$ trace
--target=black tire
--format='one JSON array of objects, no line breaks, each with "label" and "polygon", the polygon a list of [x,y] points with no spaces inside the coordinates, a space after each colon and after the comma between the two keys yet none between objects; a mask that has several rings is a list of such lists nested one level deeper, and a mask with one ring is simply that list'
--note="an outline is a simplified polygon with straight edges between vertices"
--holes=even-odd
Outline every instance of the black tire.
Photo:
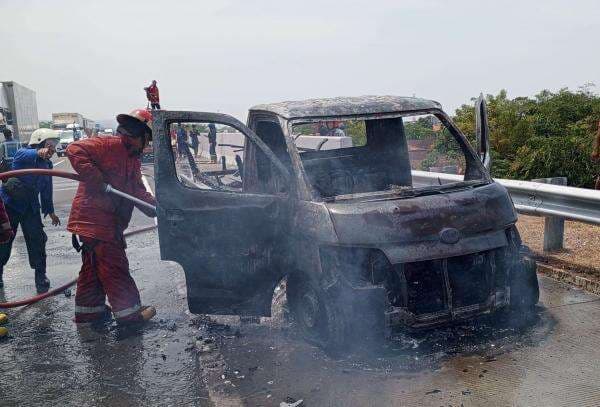
[{"label": "black tire", "polygon": [[317,282],[304,273],[296,272],[288,277],[287,288],[287,294],[288,304],[295,324],[304,338],[309,342],[318,345],[330,353],[337,354],[343,353],[347,346],[347,329],[348,325],[345,310],[337,305],[335,299],[331,295],[327,295]]},{"label": "black tire", "polygon": [[537,277],[535,260],[528,257],[523,257],[521,261],[514,267],[510,277],[510,308],[514,310],[526,310],[531,309],[539,302],[539,285]]}]

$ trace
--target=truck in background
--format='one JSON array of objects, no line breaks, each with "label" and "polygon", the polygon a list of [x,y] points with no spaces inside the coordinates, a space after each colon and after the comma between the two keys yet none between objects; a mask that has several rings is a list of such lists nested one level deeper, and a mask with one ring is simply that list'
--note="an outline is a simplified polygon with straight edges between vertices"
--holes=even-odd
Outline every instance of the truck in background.
[{"label": "truck in background", "polygon": [[36,93],[32,90],[13,81],[2,81],[0,84],[0,132],[6,129],[11,130],[14,139],[23,142],[28,142],[31,135],[39,126],[36,97]]},{"label": "truck in background", "polygon": [[52,129],[57,130],[60,136],[60,142],[57,148],[57,155],[62,156],[67,147],[71,142],[79,140],[79,139],[91,136],[96,126],[96,122],[83,116],[81,113],[52,113]]},{"label": "truck in background", "polygon": [[59,130],[66,129],[74,127],[80,129],[86,133],[86,135],[90,135],[93,130],[94,130],[96,123],[94,120],[85,117],[79,113],[52,113],[52,128],[55,130]]},{"label": "truck in background", "polygon": [[76,113],[52,113],[52,129],[56,130],[60,130],[67,129],[69,125],[76,125],[83,130],[84,126],[84,118],[82,114]]}]

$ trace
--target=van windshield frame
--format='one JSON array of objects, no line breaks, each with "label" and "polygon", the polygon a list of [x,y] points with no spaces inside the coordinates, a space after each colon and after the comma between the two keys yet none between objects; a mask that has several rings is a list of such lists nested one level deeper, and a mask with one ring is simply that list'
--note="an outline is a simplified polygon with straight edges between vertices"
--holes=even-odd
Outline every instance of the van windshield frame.
[{"label": "van windshield frame", "polygon": [[[335,116],[295,118],[288,121],[288,133],[294,143],[296,136],[294,130],[295,126],[306,124],[315,124],[325,121],[372,120],[405,118],[411,116],[434,115],[458,144],[465,161],[464,179],[459,181],[452,180],[442,181],[438,179],[436,184],[421,185],[398,189],[381,189],[365,192],[361,191],[354,193],[337,193],[325,196],[320,192],[307,172],[305,163],[306,149],[297,147],[301,171],[306,183],[313,192],[313,198],[325,201],[333,201],[392,194],[397,197],[411,197],[462,188],[488,184],[492,181],[488,171],[483,165],[474,149],[461,131],[457,128],[449,117],[440,109],[419,110],[376,114],[345,116]],[[411,175],[415,172],[413,168]]]}]

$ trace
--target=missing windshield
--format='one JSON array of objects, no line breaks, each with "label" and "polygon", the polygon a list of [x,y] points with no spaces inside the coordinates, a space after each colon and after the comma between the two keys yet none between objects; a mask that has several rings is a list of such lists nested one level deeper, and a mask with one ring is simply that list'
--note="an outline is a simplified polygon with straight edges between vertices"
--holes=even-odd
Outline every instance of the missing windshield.
[{"label": "missing windshield", "polygon": [[351,196],[381,192],[410,196],[424,188],[431,190],[447,182],[448,176],[435,178],[438,173],[451,174],[452,185],[461,186],[466,181],[484,180],[474,155],[465,142],[463,136],[454,129],[447,126],[443,117],[427,113],[386,118],[345,119],[315,121],[308,123],[297,123],[292,126],[292,135],[297,147],[308,178],[316,194],[324,198]]}]

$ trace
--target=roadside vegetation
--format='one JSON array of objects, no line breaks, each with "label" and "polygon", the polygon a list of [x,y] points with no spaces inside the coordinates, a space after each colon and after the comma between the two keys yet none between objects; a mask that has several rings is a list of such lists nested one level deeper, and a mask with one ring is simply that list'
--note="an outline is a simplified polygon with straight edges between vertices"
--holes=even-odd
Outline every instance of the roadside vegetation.
[{"label": "roadside vegetation", "polygon": [[[521,97],[509,98],[507,90],[502,90],[496,95],[486,95],[492,150],[492,173],[494,177],[526,180],[549,177],[566,176],[569,185],[590,188],[594,186],[595,179],[600,173],[600,166],[590,159],[600,118],[600,96],[594,92],[594,84],[587,84],[574,91],[565,88],[554,92],[545,89],[532,97]],[[410,139],[420,140],[433,139],[432,150],[421,164],[422,169],[426,170],[430,167],[442,165],[445,158],[456,152],[451,151],[450,136],[443,127],[437,132],[430,121],[424,118],[404,124]],[[453,120],[467,136],[472,144],[475,145],[474,98],[456,110]],[[346,131],[356,145],[364,145],[364,122],[346,122]]]},{"label": "roadside vegetation", "polygon": [[[593,92],[594,85],[587,84],[574,91],[565,88],[555,92],[544,90],[533,97],[524,97],[508,98],[506,89],[495,95],[486,95],[492,148],[492,173],[494,177],[526,180],[545,177],[566,176],[569,185],[580,187],[593,187],[595,178],[600,172],[600,166],[590,159],[600,116],[600,96]],[[473,103],[462,105],[456,112],[453,119],[457,125],[470,139],[474,143],[475,128]]]}]

